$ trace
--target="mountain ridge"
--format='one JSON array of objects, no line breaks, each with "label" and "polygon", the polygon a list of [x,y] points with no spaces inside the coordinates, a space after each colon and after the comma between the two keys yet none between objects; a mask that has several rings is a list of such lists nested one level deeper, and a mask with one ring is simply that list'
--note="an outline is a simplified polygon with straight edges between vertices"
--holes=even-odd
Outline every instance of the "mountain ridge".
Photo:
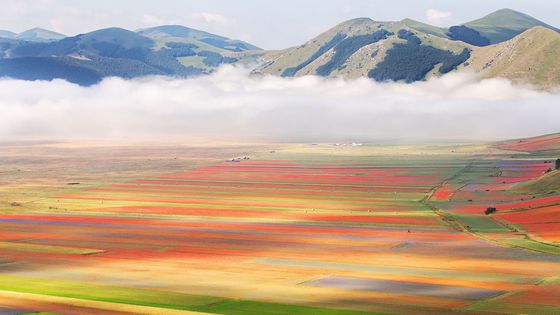
[{"label": "mountain ridge", "polygon": [[[162,25],[133,31],[115,27],[98,30],[69,37],[41,29],[26,30],[28,40],[21,40],[22,35],[0,30],[0,76],[31,80],[65,79],[78,84],[89,85],[108,76],[131,78],[148,75],[187,76],[212,73],[217,67],[226,64],[257,65],[252,73],[294,77],[312,75],[353,79],[365,77],[378,81],[400,81],[408,83],[446,74],[453,71],[474,71],[480,78],[505,77],[519,83],[530,84],[546,89],[558,84],[557,66],[560,49],[557,44],[558,29],[525,14],[509,9],[502,9],[476,20],[446,28],[434,26],[416,20],[382,21],[362,17],[344,21],[314,37],[301,45],[277,51],[265,51],[252,44],[180,25]],[[80,70],[91,74],[85,82],[76,79]],[[524,65],[530,65],[529,69],[520,70]],[[540,52],[532,47],[541,47]]]}]

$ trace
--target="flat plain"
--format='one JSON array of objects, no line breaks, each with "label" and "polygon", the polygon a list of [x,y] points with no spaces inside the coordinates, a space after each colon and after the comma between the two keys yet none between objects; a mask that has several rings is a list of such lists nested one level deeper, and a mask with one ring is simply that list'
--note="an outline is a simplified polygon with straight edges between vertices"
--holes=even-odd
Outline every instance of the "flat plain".
[{"label": "flat plain", "polygon": [[[0,144],[0,314],[44,313],[67,314],[481,314],[523,313],[530,314],[551,314],[560,313],[560,192],[541,183],[554,174],[554,162],[560,154],[559,136],[487,144],[389,146],[385,145],[282,144],[126,145],[53,142]],[[495,213],[484,214],[488,208],[497,208]]]}]

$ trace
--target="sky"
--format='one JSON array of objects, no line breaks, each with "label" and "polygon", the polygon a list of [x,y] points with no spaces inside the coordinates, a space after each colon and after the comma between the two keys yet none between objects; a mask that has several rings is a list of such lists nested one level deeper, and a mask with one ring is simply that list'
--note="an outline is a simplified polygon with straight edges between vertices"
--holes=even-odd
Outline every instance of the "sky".
[{"label": "sky", "polygon": [[212,32],[221,35],[250,42],[264,49],[280,49],[301,44],[340,22],[357,17],[369,17],[375,20],[398,20],[409,18],[437,25],[448,26],[463,23],[483,16],[496,10],[506,7],[526,13],[555,26],[560,27],[560,0],[471,0],[467,1],[445,0],[327,0],[236,0],[95,0],[0,0],[0,29],[19,32],[35,27],[47,28],[68,35],[73,35],[107,27],[122,27],[131,30],[165,24],[179,24]]}]

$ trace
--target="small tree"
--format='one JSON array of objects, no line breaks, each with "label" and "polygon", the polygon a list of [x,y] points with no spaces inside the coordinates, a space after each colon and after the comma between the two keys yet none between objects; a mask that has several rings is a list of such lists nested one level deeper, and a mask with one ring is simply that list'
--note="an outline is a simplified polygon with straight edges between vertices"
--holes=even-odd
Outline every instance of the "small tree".
[{"label": "small tree", "polygon": [[489,215],[494,213],[498,210],[494,207],[489,207],[483,212],[487,215]]},{"label": "small tree", "polygon": [[557,159],[555,164],[555,168],[556,170],[560,170],[560,159]]}]

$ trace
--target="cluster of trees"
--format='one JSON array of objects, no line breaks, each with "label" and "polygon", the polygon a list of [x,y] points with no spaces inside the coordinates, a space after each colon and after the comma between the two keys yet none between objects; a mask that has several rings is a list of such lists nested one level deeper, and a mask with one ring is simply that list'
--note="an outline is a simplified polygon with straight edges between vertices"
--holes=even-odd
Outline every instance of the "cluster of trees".
[{"label": "cluster of trees", "polygon": [[162,49],[158,51],[151,51],[144,56],[144,58],[138,60],[165,73],[163,74],[174,75],[188,75],[188,73],[184,73],[185,68],[176,58],[172,50],[168,49]]},{"label": "cluster of trees", "polygon": [[198,49],[198,46],[194,44],[189,43],[171,42],[170,43],[166,43],[167,48],[172,51],[171,52],[172,56],[176,58],[181,57],[195,56],[196,54],[196,49]]},{"label": "cluster of trees", "polygon": [[407,43],[396,44],[388,51],[384,60],[368,73],[369,77],[378,81],[404,81],[409,83],[424,79],[427,74],[434,69],[436,65],[441,64],[439,71],[442,74],[450,72],[470,58],[470,52],[467,48],[457,55],[452,52],[447,50],[443,50],[427,45],[422,45],[421,40],[412,32],[405,30],[400,30],[398,34],[399,38],[407,40]]},{"label": "cluster of trees", "polygon": [[484,37],[477,31],[473,29],[463,25],[459,26],[454,26],[450,27],[447,34],[451,39],[461,41],[477,46],[486,46],[490,45],[490,40]]},{"label": "cluster of trees", "polygon": [[439,72],[442,74],[448,73],[454,70],[460,65],[465,62],[470,58],[471,54],[469,49],[465,48],[459,55],[456,55],[452,53],[443,59],[442,64],[439,69]]},{"label": "cluster of trees", "polygon": [[227,50],[238,52],[241,51],[250,50],[250,46],[249,48],[245,43],[239,42],[233,42],[218,38],[214,37],[215,38],[204,38],[199,41],[201,41],[211,45],[217,47]]},{"label": "cluster of trees", "polygon": [[109,42],[97,42],[92,44],[86,49],[84,49],[84,54],[89,55],[97,55],[105,57],[116,58],[130,59],[139,60],[145,60],[147,56],[152,51],[148,48],[140,47],[134,47],[130,48],[122,46],[117,43]]},{"label": "cluster of trees", "polygon": [[202,51],[196,54],[199,56],[202,56],[206,58],[203,61],[204,64],[211,67],[216,67],[222,64],[229,64],[234,63],[238,61],[238,59],[230,57],[225,57],[218,53],[209,51]]},{"label": "cluster of trees", "polygon": [[149,65],[142,61],[129,59],[104,57],[98,56],[92,56],[87,60],[77,60],[73,58],[65,57],[59,58],[68,63],[95,71],[99,73],[104,77],[111,76],[115,76],[125,78],[132,78],[140,76],[153,75],[163,75],[165,72],[155,67]]},{"label": "cluster of trees", "polygon": [[98,83],[103,77],[99,72],[74,64],[69,60],[53,57],[24,57],[26,58],[0,59],[0,75],[7,76],[27,80],[52,80],[58,78],[62,78],[74,83],[86,86]]},{"label": "cluster of trees", "polygon": [[397,35],[399,39],[407,40],[410,44],[419,45],[421,44],[421,40],[411,31],[403,29],[402,29],[400,30],[399,30]]}]

